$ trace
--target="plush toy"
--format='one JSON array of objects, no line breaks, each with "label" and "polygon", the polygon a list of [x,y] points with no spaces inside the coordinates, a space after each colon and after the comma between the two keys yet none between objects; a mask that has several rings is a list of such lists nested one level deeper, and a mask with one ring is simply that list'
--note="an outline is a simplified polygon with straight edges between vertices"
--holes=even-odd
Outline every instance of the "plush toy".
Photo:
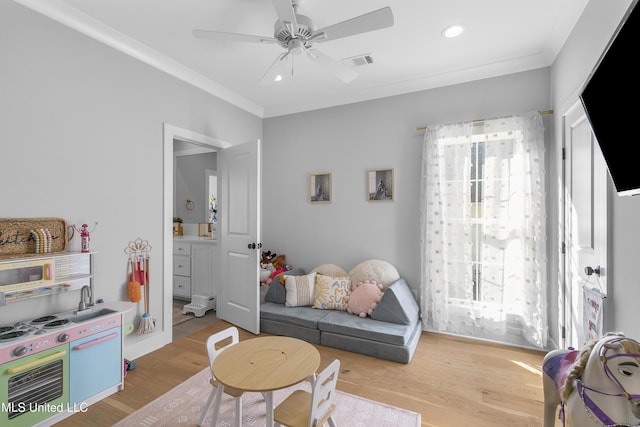
[{"label": "plush toy", "polygon": [[358,284],[345,299],[347,304],[347,312],[363,317],[370,316],[373,312],[382,298],[383,294],[383,285],[373,280],[367,280]]},{"label": "plush toy", "polygon": [[264,252],[264,250],[261,255],[262,257],[262,264],[270,264],[276,256],[276,254],[271,252],[272,251],[268,251]]},{"label": "plush toy", "polygon": [[285,255],[281,254],[282,255],[277,255],[271,262],[273,266],[276,270],[283,268],[285,264]]},{"label": "plush toy", "polygon": [[260,281],[261,283],[265,283],[271,276],[271,271],[265,268],[261,268],[260,273]]},{"label": "plush toy", "polygon": [[281,284],[282,282],[283,275],[280,274],[287,271],[289,271],[293,268],[288,264],[283,264],[283,265],[274,271],[269,279],[267,279],[265,283],[268,285],[270,285],[276,276],[281,275],[280,278]]},{"label": "plush toy", "polygon": [[273,274],[276,269],[273,265],[272,262],[277,255],[270,251],[262,251],[261,255],[260,272],[260,284],[266,284],[267,280],[271,278]]},{"label": "plush toy", "polygon": [[262,258],[260,274],[260,282],[265,284],[270,285],[275,277],[282,273],[293,269],[290,265],[285,263],[286,258],[284,254],[278,255],[269,251],[262,253]]},{"label": "plush toy", "polygon": [[281,268],[278,268],[280,269],[276,269],[272,274],[271,277],[268,278],[265,283],[267,284],[265,285],[270,285],[275,277],[279,274],[285,271]]}]

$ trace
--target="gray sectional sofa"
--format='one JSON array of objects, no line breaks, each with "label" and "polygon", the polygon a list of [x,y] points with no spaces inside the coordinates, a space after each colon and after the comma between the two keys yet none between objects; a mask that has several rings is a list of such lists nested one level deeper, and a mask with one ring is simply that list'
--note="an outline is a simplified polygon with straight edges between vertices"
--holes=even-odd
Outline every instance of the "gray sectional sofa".
[{"label": "gray sectional sofa", "polygon": [[380,302],[371,315],[363,318],[345,311],[316,309],[311,307],[285,307],[285,289],[276,280],[270,285],[260,309],[260,327],[262,332],[271,334],[295,337],[312,343],[341,349],[401,363],[410,363],[421,336],[422,326],[420,319],[419,307],[407,283],[403,278],[399,278],[386,289]]}]

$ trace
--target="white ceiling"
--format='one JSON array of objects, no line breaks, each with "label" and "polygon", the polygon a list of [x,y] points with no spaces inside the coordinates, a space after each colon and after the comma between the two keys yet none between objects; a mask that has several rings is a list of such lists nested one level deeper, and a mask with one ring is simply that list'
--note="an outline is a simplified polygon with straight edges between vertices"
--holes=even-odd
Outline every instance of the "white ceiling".
[{"label": "white ceiling", "polygon": [[[282,84],[262,86],[257,82],[283,49],[277,45],[199,39],[193,36],[192,29],[205,29],[272,37],[276,14],[270,0],[14,0],[208,91],[261,117],[270,117],[404,93],[543,67],[551,65],[583,10],[588,0],[373,0],[303,0],[297,13],[310,17],[321,28],[389,5],[394,15],[394,26],[387,28],[319,44],[315,47],[336,60],[371,53],[375,63],[353,68],[360,75],[349,84],[343,83],[322,68],[303,57],[296,61],[295,78]],[[466,31],[458,39],[446,39],[441,36],[442,29],[451,24],[462,24]]]}]

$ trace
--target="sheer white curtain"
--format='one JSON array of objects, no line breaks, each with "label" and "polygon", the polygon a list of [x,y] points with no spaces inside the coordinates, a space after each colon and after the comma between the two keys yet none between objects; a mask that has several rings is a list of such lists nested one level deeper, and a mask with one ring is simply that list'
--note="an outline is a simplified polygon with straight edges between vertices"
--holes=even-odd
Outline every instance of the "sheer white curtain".
[{"label": "sheer white curtain", "polygon": [[431,126],[427,128],[423,144],[420,211],[421,234],[421,302],[425,329],[477,337],[515,344],[529,343],[541,348],[545,346],[548,333],[547,321],[546,266],[544,129],[539,112],[532,112],[523,115],[475,122]]}]

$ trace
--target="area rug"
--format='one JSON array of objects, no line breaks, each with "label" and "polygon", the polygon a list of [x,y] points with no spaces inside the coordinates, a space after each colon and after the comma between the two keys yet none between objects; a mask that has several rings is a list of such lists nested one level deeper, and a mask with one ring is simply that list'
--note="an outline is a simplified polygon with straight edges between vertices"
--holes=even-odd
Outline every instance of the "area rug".
[{"label": "area rug", "polygon": [[[212,388],[209,382],[210,374],[209,367],[200,372],[114,425],[118,427],[145,426],[196,426]],[[358,427],[385,426],[419,427],[421,422],[421,414],[339,391],[336,391],[335,399],[336,409],[334,417],[338,426]],[[260,393],[248,393],[243,396],[243,426],[266,426],[265,401]],[[235,414],[235,404],[228,395],[222,394],[217,426],[233,426]],[[310,391],[310,383],[304,382],[295,386],[274,392],[274,405],[278,404],[294,390],[303,389]],[[210,410],[203,425],[208,425],[211,421],[211,412]]]},{"label": "area rug", "polygon": [[191,312],[183,315],[182,311],[184,304],[187,304],[187,302],[181,303],[177,303],[173,302],[172,325],[174,326],[186,322],[186,321],[194,319],[195,317],[194,313]]}]

